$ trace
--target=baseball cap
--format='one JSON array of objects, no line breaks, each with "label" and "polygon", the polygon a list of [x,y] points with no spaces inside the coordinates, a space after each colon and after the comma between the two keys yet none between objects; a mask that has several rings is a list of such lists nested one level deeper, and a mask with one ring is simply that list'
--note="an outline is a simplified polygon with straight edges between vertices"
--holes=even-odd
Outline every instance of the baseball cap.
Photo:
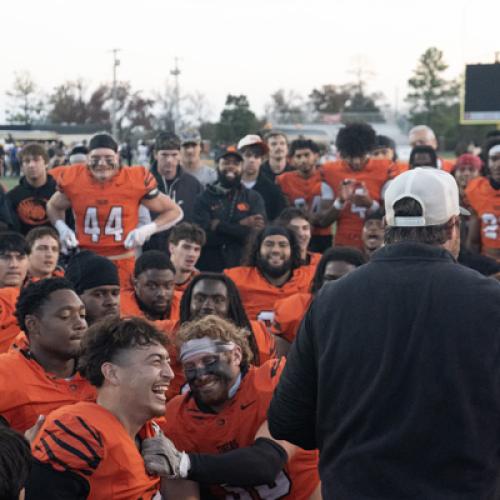
[{"label": "baseball cap", "polygon": [[184,131],[179,134],[180,136],[181,145],[187,144],[190,143],[194,143],[198,144],[201,143],[201,136],[199,132],[197,130],[193,129],[189,129]]},{"label": "baseball cap", "polygon": [[[459,206],[459,194],[457,185],[453,176],[448,173],[438,169],[426,167],[418,167],[398,175],[390,184],[385,193],[385,199],[386,221],[389,226],[406,227],[415,227],[432,226],[444,224],[452,217],[460,214],[470,215],[469,211]],[[422,209],[422,216],[395,216],[394,205],[403,198],[412,198],[420,204]]]},{"label": "baseball cap", "polygon": [[262,150],[263,154],[268,153],[268,147],[266,143],[262,139],[259,135],[253,134],[249,134],[240,139],[237,146],[238,151],[241,151],[244,147],[253,146],[259,146]]},{"label": "baseball cap", "polygon": [[217,155],[216,160],[217,161],[218,161],[222,158],[229,156],[233,156],[237,157],[240,161],[244,161],[242,156],[234,146],[229,146],[220,150]]}]

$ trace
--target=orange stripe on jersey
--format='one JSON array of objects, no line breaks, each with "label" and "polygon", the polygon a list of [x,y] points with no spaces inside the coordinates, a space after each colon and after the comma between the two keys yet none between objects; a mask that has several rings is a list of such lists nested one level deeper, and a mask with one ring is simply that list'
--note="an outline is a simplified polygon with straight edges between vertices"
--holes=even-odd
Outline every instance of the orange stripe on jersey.
[{"label": "orange stripe on jersey", "polygon": [[79,164],[66,167],[56,173],[56,177],[59,190],[65,194],[70,201],[75,217],[76,233],[81,248],[91,250],[100,255],[109,256],[125,253],[127,249],[123,246],[127,234],[138,225],[138,211],[141,200],[149,193],[158,187],[152,174],[143,167],[137,166],[133,167],[121,168],[113,178],[105,182],[97,182],[85,165]]},{"label": "orange stripe on jersey", "polygon": [[249,267],[243,266],[224,270],[224,273],[234,281],[240,293],[243,304],[248,316],[252,320],[259,319],[259,315],[267,312],[272,318],[272,312],[275,301],[289,296],[299,292],[307,292],[309,288],[314,275],[315,269],[313,266],[302,266],[294,270],[291,278],[284,284],[280,287],[276,287],[266,280],[256,267]]},{"label": "orange stripe on jersey", "polygon": [[466,188],[465,193],[468,202],[480,220],[481,234],[481,249],[483,254],[489,249],[500,249],[500,190],[494,189],[487,178],[483,177],[478,177],[471,180]]}]

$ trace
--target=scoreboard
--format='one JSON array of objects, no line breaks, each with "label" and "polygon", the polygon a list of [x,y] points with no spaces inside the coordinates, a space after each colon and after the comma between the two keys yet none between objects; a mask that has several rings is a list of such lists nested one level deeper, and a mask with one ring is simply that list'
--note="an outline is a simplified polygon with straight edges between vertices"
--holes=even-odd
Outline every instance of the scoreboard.
[{"label": "scoreboard", "polygon": [[461,109],[461,124],[496,123],[500,123],[500,63],[493,64],[475,64],[466,66],[464,87],[463,92],[463,99]]}]

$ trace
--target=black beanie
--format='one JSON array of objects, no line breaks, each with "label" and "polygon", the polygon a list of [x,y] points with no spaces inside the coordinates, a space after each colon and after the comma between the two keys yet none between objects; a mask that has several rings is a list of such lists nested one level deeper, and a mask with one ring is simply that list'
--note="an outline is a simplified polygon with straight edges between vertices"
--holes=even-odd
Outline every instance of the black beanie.
[{"label": "black beanie", "polygon": [[266,226],[261,235],[261,240],[264,240],[266,237],[274,235],[281,235],[285,237],[286,237],[289,241],[292,236],[291,230],[284,226],[276,225],[269,225],[271,226]]},{"label": "black beanie", "polygon": [[89,145],[89,151],[100,148],[104,148],[111,149],[116,152],[118,151],[118,145],[111,135],[104,133],[94,135],[90,140]]},{"label": "black beanie", "polygon": [[72,283],[78,295],[80,295],[87,290],[93,288],[101,286],[120,285],[118,271],[112,261],[87,250],[78,253],[70,260],[65,273],[65,278]]}]

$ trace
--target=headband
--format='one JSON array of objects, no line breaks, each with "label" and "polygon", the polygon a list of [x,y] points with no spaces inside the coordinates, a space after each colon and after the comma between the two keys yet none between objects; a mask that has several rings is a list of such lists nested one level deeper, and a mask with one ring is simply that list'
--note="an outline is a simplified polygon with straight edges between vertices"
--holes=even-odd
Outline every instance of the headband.
[{"label": "headband", "polygon": [[208,337],[204,337],[200,338],[194,339],[188,341],[183,344],[180,350],[179,360],[182,362],[186,361],[191,358],[204,354],[216,354],[233,350],[235,346],[235,342],[225,342],[221,340],[214,340]]}]

